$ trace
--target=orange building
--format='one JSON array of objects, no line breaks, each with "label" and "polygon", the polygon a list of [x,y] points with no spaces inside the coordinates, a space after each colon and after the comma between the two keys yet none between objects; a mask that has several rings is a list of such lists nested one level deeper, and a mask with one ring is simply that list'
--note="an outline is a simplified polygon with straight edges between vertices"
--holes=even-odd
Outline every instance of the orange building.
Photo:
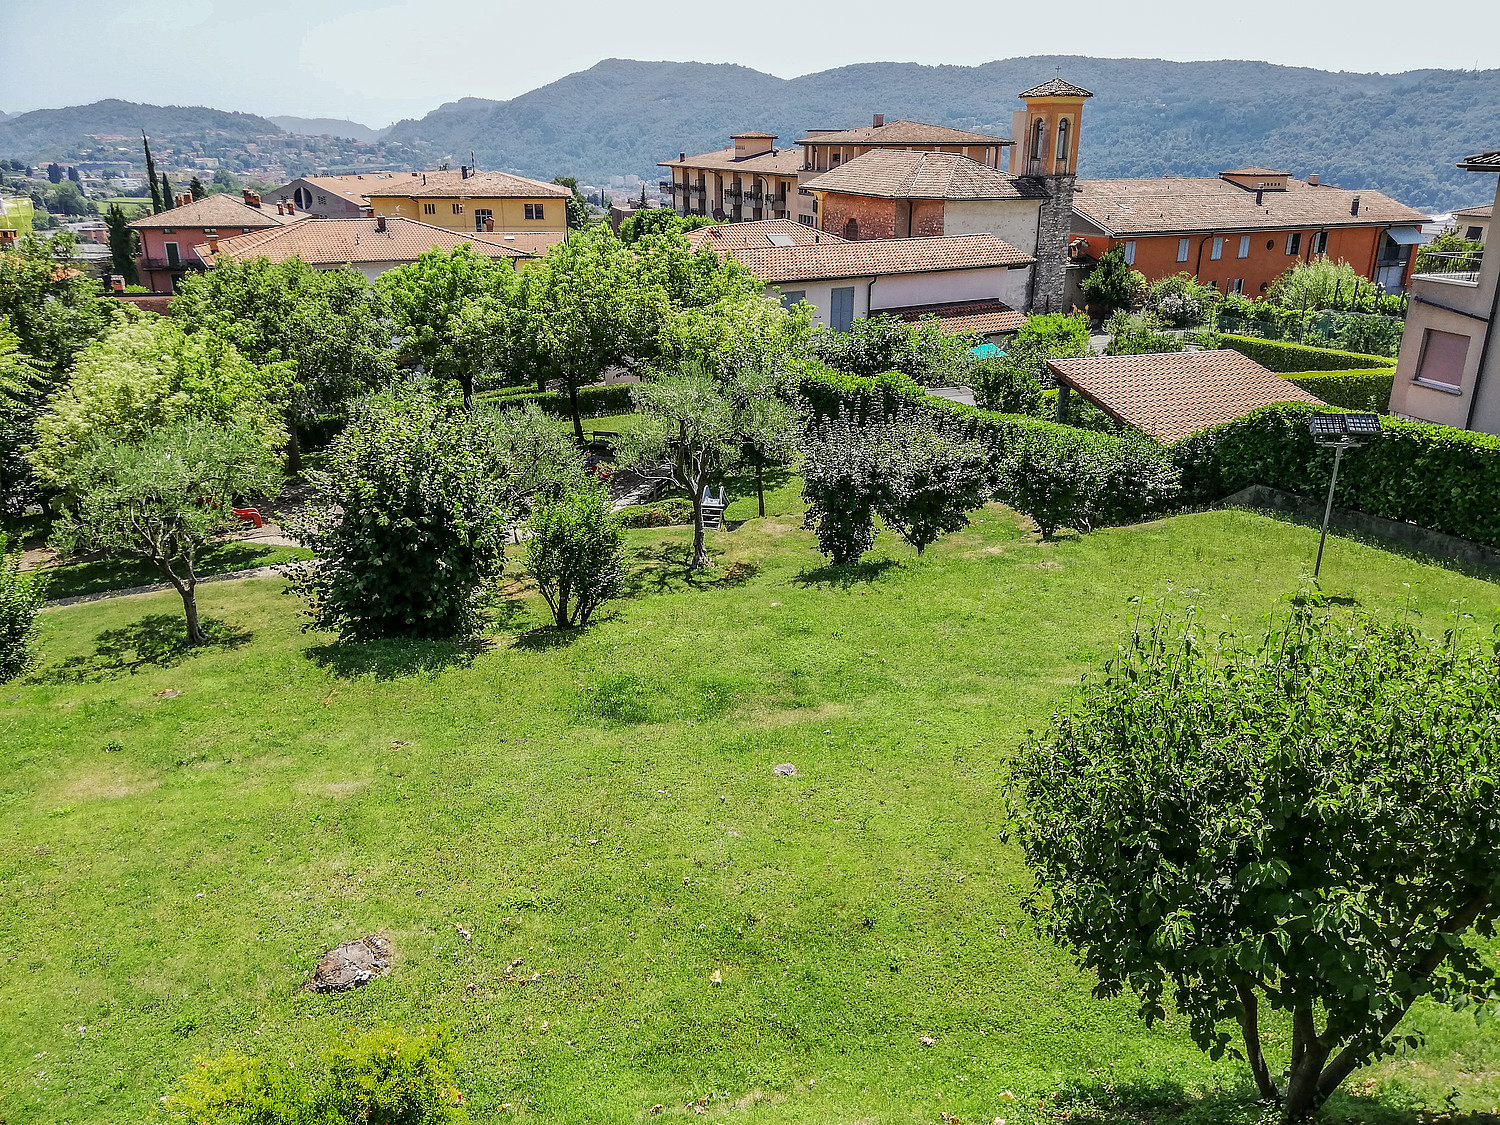
[{"label": "orange building", "polygon": [[1078,180],[1073,200],[1073,233],[1095,258],[1120,245],[1128,261],[1150,281],[1185,272],[1222,292],[1257,297],[1264,295],[1273,280],[1297,262],[1321,256],[1344,261],[1389,292],[1405,291],[1414,259],[1413,248],[1424,241],[1419,230],[1428,217],[1378,192],[1321,185],[1316,175],[1303,182],[1275,169],[1247,168],[1222,173],[1219,177],[1115,180]]}]

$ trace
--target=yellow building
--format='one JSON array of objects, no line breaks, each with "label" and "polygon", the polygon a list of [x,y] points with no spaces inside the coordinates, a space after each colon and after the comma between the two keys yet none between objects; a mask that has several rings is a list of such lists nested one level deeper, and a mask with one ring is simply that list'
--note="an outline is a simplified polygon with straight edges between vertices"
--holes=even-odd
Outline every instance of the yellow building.
[{"label": "yellow building", "polygon": [[499,172],[479,172],[467,170],[424,172],[378,180],[368,186],[369,205],[376,215],[410,219],[446,229],[480,233],[488,231],[529,235],[527,247],[564,241],[567,233],[567,203],[573,193],[566,187]]}]

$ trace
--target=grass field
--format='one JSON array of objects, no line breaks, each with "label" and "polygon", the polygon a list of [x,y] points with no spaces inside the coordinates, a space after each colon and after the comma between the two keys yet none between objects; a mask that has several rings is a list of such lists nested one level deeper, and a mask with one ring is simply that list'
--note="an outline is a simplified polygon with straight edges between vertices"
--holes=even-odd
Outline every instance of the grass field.
[{"label": "grass field", "polygon": [[[706,1121],[936,1123],[947,1113],[965,1122],[1239,1120],[1253,1117],[1240,1065],[1200,1055],[1178,1022],[1147,1031],[1128,1000],[1094,1001],[1088,980],[1028,922],[1019,905],[1028,877],[1003,835],[1006,757],[1120,637],[1134,595],[1168,596],[1245,629],[1294,591],[1316,548],[1316,531],[1242,512],[1210,512],[1039,544],[1008,509],[993,507],[919,558],[889,535],[854,575],[821,568],[790,483],[780,486],[763,521],[743,498],[728,513],[745,525],[709,537],[720,567],[690,580],[681,571],[686,529],[632,531],[632,592],[588,632],[565,637],[544,629],[541,602],[517,582],[482,646],[342,646],[302,629],[297,605],[272,578],[210,584],[199,595],[220,643],[188,656],[173,648],[181,610],[175,595],[143,595],[47,611],[44,668],[0,695],[0,1118],[6,1122],[150,1122],[157,1097],[196,1057],[238,1050],[309,1068],[320,1047],[355,1026],[451,1024],[465,1044],[464,1085],[476,1121],[595,1122],[699,1119],[687,1103],[708,1095]],[[1500,1100],[1500,1036],[1466,1016],[1425,1008],[1412,1018],[1430,1042],[1356,1080],[1328,1114],[1333,1121],[1416,1122],[1424,1107],[1476,1116]],[[1338,538],[1323,563],[1327,592],[1381,613],[1408,604],[1435,631],[1457,605],[1494,624],[1500,587]],[[327,947],[374,931],[388,935],[398,958],[390,976],[350,993],[318,996],[299,987]]]},{"label": "grass field", "polygon": [[[99,558],[46,567],[42,572],[47,578],[49,599],[60,599],[165,582],[161,573],[147,562]],[[239,570],[278,565],[296,558],[308,557],[309,552],[296,548],[232,541],[211,545],[199,558],[194,571],[200,579]]]}]

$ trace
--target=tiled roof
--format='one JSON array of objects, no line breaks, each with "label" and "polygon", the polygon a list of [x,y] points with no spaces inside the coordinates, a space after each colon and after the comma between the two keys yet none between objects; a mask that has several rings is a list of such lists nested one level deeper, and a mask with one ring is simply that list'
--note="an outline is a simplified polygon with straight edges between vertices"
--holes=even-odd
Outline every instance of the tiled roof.
[{"label": "tiled roof", "polygon": [[1469,156],[1459,163],[1458,167],[1473,171],[1500,171],[1500,151],[1492,151]]},{"label": "tiled roof", "polygon": [[1011,140],[946,127],[904,120],[899,120],[847,130],[811,135],[798,140],[796,144],[879,145],[939,144],[977,146],[1003,146],[1013,144]]},{"label": "tiled roof", "polygon": [[[295,178],[331,193],[357,203],[365,200],[373,189],[402,185],[409,182],[412,177],[407,173],[370,173],[326,176],[311,175]],[[288,181],[287,185],[265,194],[266,200],[275,197],[280,200],[285,194],[285,187],[296,181]]]},{"label": "tiled roof", "polygon": [[491,232],[454,232],[466,239],[472,237],[475,242],[489,242],[524,255],[535,256],[543,256],[551,246],[565,240],[565,232],[561,230],[539,231],[497,231]]},{"label": "tiled roof", "polygon": [[366,193],[369,197],[436,198],[570,198],[573,192],[566,187],[501,172],[476,172],[465,178],[460,171],[438,171],[417,174],[407,177],[397,177]]},{"label": "tiled roof", "polygon": [[731,134],[731,139],[776,139],[777,135],[762,131],[747,131]]},{"label": "tiled roof", "polygon": [[220,193],[206,196],[202,199],[158,214],[138,218],[128,225],[134,229],[181,228],[191,229],[212,228],[266,228],[285,224],[297,218],[277,214],[274,205],[257,208],[249,206],[234,196]]},{"label": "tiled roof", "polygon": [[1019,94],[1020,98],[1036,98],[1053,97],[1076,98],[1089,98],[1093,96],[1091,92],[1058,78],[1054,78]]},{"label": "tiled roof", "polygon": [[1452,212],[1454,217],[1475,218],[1492,218],[1493,203],[1459,210]]},{"label": "tiled roof", "polygon": [[1263,406],[1285,402],[1321,403],[1313,395],[1236,351],[1220,350],[1125,356],[1100,356],[1049,360],[1050,369],[1107,413],[1163,443],[1172,443],[1213,425],[1229,422]]},{"label": "tiled roof", "polygon": [[[1374,190],[1352,190],[1288,179],[1286,191],[1264,191],[1258,207],[1255,192],[1216,177],[1103,180],[1077,180],[1073,204],[1074,212],[1110,235],[1247,231],[1352,226],[1417,225],[1427,222],[1427,216]],[[1355,196],[1361,197],[1358,216],[1350,212]]]},{"label": "tiled roof", "polygon": [[794,176],[803,168],[804,154],[798,149],[782,149],[736,160],[733,147],[728,147],[714,152],[688,156],[685,160],[661,161],[658,166],[666,168],[706,169],[716,171],[724,170],[769,175]]},{"label": "tiled roof", "polygon": [[686,236],[691,247],[695,251],[707,243],[717,250],[759,249],[776,245],[772,235],[779,241],[789,241],[791,245],[812,245],[819,242],[841,243],[847,240],[829,232],[822,232],[787,218],[737,223],[720,223],[690,231]]},{"label": "tiled roof", "polygon": [[1038,180],[1013,176],[958,154],[917,151],[876,149],[863,154],[801,184],[809,190],[886,198],[910,198],[975,200],[1046,198],[1047,193]]},{"label": "tiled roof", "polygon": [[822,233],[820,243],[787,247],[733,248],[726,250],[744,264],[760,279],[771,284],[806,281],[859,278],[897,274],[951,270],[1019,266],[1029,264],[1035,260],[992,234],[856,241],[833,239]]},{"label": "tiled roof", "polygon": [[1286,176],[1290,174],[1286,171],[1259,167],[1244,168],[1229,170],[1221,174],[1225,176],[1235,175],[1240,176]]},{"label": "tiled roof", "polygon": [[529,256],[494,241],[497,235],[474,236],[399,217],[386,219],[387,231],[379,232],[375,218],[303,218],[289,225],[220,240],[215,254],[207,243],[194,247],[199,257],[211,265],[217,256],[241,259],[265,257],[274,262],[296,257],[314,266],[415,261],[423,252],[435,248],[450,252],[460,244],[471,243],[476,253],[494,259],[510,260]]},{"label": "tiled roof", "polygon": [[987,335],[1019,331],[1026,319],[1023,315],[997,299],[871,310],[871,316],[894,315],[907,322],[916,322],[936,316],[945,332],[957,335]]}]

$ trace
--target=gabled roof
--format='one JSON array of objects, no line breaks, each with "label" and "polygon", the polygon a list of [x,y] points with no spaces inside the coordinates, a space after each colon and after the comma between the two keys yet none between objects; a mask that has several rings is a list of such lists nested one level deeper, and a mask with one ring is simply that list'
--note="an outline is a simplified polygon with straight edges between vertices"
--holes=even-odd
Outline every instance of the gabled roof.
[{"label": "gabled roof", "polygon": [[1071,98],[1089,98],[1094,96],[1091,92],[1058,78],[1054,78],[1019,94],[1018,98],[1043,98],[1048,97]]},{"label": "gabled roof", "polygon": [[893,315],[909,323],[915,323],[935,317],[944,331],[956,335],[977,335],[984,336],[1018,331],[1026,321],[1023,315],[997,299],[991,299],[871,310],[870,316]]},{"label": "gabled roof", "polygon": [[476,253],[489,258],[507,261],[531,256],[497,241],[498,234],[470,235],[399,217],[386,218],[386,231],[379,231],[377,218],[318,218],[304,217],[290,224],[220,240],[215,253],[207,243],[194,247],[199,257],[211,266],[218,256],[242,260],[264,257],[276,263],[296,256],[312,266],[333,267],[345,264],[414,262],[423,252],[436,248],[449,252],[461,244],[470,244]]},{"label": "gabled roof", "polygon": [[1245,168],[1229,170],[1220,174],[1224,176],[1287,176],[1290,174],[1283,170],[1278,170],[1260,167]]},{"label": "gabled roof", "polygon": [[816,134],[799,139],[796,144],[884,145],[938,144],[976,146],[1006,146],[1014,143],[1009,140],[947,127],[903,120],[899,120],[842,131]]},{"label": "gabled roof", "polygon": [[1467,157],[1459,163],[1458,167],[1466,170],[1473,171],[1487,172],[1500,171],[1500,151],[1490,151]]},{"label": "gabled roof", "polygon": [[808,190],[884,198],[914,198],[960,200],[1029,199],[1047,198],[1047,192],[1039,180],[1013,176],[958,154],[918,151],[877,149],[863,154],[801,184]]},{"label": "gabled roof", "polygon": [[1028,265],[1035,260],[992,234],[858,241],[849,241],[816,231],[820,241],[807,245],[730,248],[721,252],[733,255],[763,281],[773,284],[874,277],[897,274]]},{"label": "gabled roof", "polygon": [[436,171],[396,177],[372,186],[366,195],[370,197],[433,198],[570,198],[573,192],[567,187],[501,172],[476,172],[465,177],[461,171]]},{"label": "gabled roof", "polygon": [[1454,217],[1477,218],[1483,218],[1487,219],[1492,217],[1493,203],[1457,210],[1452,213]]},{"label": "gabled roof", "polygon": [[687,156],[684,160],[659,161],[658,167],[669,168],[704,169],[716,171],[734,171],[752,174],[794,176],[803,168],[804,160],[803,153],[797,149],[781,149],[737,159],[733,146],[708,153]]},{"label": "gabled roof", "polygon": [[777,135],[762,131],[746,131],[731,134],[731,139],[776,139]]},{"label": "gabled roof", "polygon": [[[1390,225],[1417,226],[1428,222],[1426,215],[1371,189],[1352,190],[1288,179],[1286,189],[1256,193],[1220,178],[1173,178],[1076,181],[1073,203],[1076,230],[1080,218],[1110,236],[1161,234],[1219,233]],[[1359,214],[1351,213],[1355,196],[1360,198]]]},{"label": "gabled roof", "polygon": [[848,241],[835,234],[818,231],[799,222],[786,219],[774,219],[737,223],[719,223],[694,230],[685,235],[694,252],[706,243],[716,250],[760,249],[780,245],[811,245],[821,242],[843,242]]},{"label": "gabled roof", "polygon": [[1099,356],[1049,360],[1047,365],[1062,380],[1103,411],[1163,443],[1172,443],[1206,428],[1234,420],[1263,406],[1286,402],[1322,403],[1313,395],[1236,351],[1216,350],[1143,355]]},{"label": "gabled roof", "polygon": [[280,226],[298,218],[276,214],[274,206],[255,208],[230,195],[221,193],[206,196],[200,200],[156,214],[136,219],[128,225],[135,229],[182,228],[190,229],[215,228],[239,228],[254,229]]}]

